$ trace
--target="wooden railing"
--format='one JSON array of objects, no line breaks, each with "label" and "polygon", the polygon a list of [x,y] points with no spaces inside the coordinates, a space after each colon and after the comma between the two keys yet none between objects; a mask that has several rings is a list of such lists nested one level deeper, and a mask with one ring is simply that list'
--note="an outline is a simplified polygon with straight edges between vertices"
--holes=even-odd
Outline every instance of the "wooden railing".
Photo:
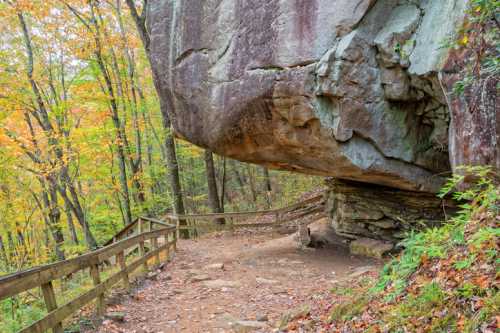
[{"label": "wooden railing", "polygon": [[[63,333],[62,321],[96,298],[96,309],[98,316],[103,316],[105,309],[104,294],[114,285],[121,281],[128,291],[130,287],[129,275],[142,265],[144,271],[148,271],[148,260],[153,259],[155,265],[160,265],[160,252],[165,251],[167,259],[176,248],[179,230],[186,229],[192,230],[197,228],[195,220],[203,220],[214,221],[221,218],[231,221],[224,227],[235,228],[276,226],[288,222],[296,220],[309,215],[314,216],[324,211],[324,195],[318,195],[290,206],[278,209],[249,212],[241,212],[214,214],[200,214],[182,215],[168,214],[163,218],[171,224],[158,219],[143,217],[137,219],[117,232],[114,237],[104,244],[103,248],[74,258],[34,268],[0,277],[0,300],[20,294],[34,288],[41,288],[48,315],[18,332],[21,333],[43,333],[50,329],[55,333]],[[63,305],[58,307],[53,281],[60,279],[65,279],[75,273],[89,268],[90,276],[93,282],[93,288]],[[269,215],[274,217],[274,222],[262,223],[234,223],[234,220],[246,220]],[[102,282],[101,277],[101,269],[109,265],[118,265],[119,270]],[[128,265],[126,259],[128,254],[137,250],[140,256]],[[188,225],[178,225],[182,220],[193,222]],[[145,245],[149,242],[149,252]]]},{"label": "wooden railing", "polygon": [[[41,289],[48,314],[44,317],[18,332],[25,333],[43,333],[50,329],[55,333],[63,333],[62,321],[96,298],[96,311],[99,316],[103,315],[105,310],[104,293],[121,280],[126,289],[130,288],[129,275],[142,265],[144,271],[148,271],[148,260],[153,259],[155,265],[160,265],[160,252],[165,251],[167,259],[176,248],[176,239],[175,226],[150,218],[140,218],[133,223],[139,228],[137,234],[129,237],[127,232],[122,230],[112,243],[95,251],[70,259],[34,268],[0,277],[0,300],[17,295],[31,289],[41,287]],[[63,305],[58,307],[53,281],[61,279],[88,268],[94,285],[92,289]],[[119,266],[119,270],[102,282],[100,271],[103,263],[109,263],[113,256],[115,264]],[[128,265],[126,259],[127,249],[138,249],[139,257]],[[150,242],[150,250],[146,251],[145,242]],[[125,230],[130,230],[134,227],[126,226]],[[148,232],[143,226],[149,225]],[[155,226],[160,227],[155,230]]]},{"label": "wooden railing", "polygon": [[[292,205],[278,209],[257,211],[245,212],[216,213],[202,214],[195,214],[183,215],[169,214],[165,215],[165,219],[172,221],[177,225],[177,233],[181,230],[198,230],[197,220],[205,220],[213,222],[222,218],[229,222],[222,227],[230,229],[247,228],[273,227],[299,219],[305,216],[324,212],[324,208],[325,198],[324,194],[320,194]],[[275,221],[264,223],[235,223],[235,221],[245,220],[265,216],[272,216]],[[186,221],[186,225],[180,225],[180,221]]]},{"label": "wooden railing", "polygon": [[[139,234],[147,230],[152,231],[155,226],[164,227],[174,227],[176,224],[169,224],[163,221],[154,218],[146,217],[139,217],[129,224],[117,232],[116,232],[114,236],[102,245],[106,246],[124,238]],[[169,220],[169,218],[165,216],[164,220]]]}]

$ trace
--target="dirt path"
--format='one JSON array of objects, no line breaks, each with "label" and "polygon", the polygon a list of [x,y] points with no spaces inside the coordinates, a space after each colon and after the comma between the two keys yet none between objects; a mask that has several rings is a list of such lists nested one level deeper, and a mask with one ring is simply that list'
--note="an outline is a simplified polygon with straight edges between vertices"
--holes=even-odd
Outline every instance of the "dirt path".
[{"label": "dirt path", "polygon": [[122,311],[125,315],[124,323],[106,319],[103,324],[96,332],[103,333],[117,332],[142,333],[197,332],[231,332],[231,323],[237,320],[261,320],[266,326],[260,332],[270,332],[276,322],[285,311],[308,302],[316,293],[329,288],[336,280],[348,277],[355,268],[380,264],[365,258],[353,257],[342,247],[330,246],[326,248],[302,251],[297,249],[291,237],[264,232],[254,233],[241,233],[232,236],[227,234],[215,235],[194,240],[183,240],[179,242],[177,255],[158,276],[156,280],[147,280],[134,296],[124,299],[121,304],[108,307],[108,311]]}]

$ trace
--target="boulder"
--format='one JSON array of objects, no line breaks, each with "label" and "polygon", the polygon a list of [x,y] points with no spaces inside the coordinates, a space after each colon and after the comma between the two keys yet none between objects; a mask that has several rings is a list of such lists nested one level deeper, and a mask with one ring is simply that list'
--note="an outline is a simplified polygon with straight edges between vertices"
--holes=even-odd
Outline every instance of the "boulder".
[{"label": "boulder", "polygon": [[[448,151],[450,112],[437,75],[450,51],[441,47],[442,41],[451,36],[463,19],[466,0],[431,0],[425,1],[393,0],[191,0],[151,0],[148,21],[151,34],[151,60],[155,78],[163,104],[168,106],[175,135],[225,156],[274,168],[339,178],[421,192],[435,192],[443,184],[442,174],[450,170]],[[465,149],[454,143],[454,149]]]},{"label": "boulder", "polygon": [[360,255],[382,259],[383,255],[392,250],[394,246],[392,243],[368,238],[360,238],[355,240],[350,243],[350,249],[351,253],[356,255]]}]

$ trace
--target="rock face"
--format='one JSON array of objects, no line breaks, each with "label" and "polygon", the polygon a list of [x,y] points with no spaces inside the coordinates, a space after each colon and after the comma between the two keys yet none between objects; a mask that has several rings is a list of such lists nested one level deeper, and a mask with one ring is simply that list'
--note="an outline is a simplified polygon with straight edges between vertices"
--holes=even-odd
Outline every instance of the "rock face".
[{"label": "rock face", "polygon": [[180,0],[150,0],[149,20],[153,70],[171,111],[173,127],[178,136],[226,156],[271,167],[388,186],[413,191],[434,192],[442,185],[442,178],[436,175],[450,170],[448,151],[449,110],[437,75],[448,52],[440,46],[462,20],[466,0]]},{"label": "rock face", "polygon": [[[500,171],[500,103],[498,94],[499,76],[486,72],[477,77],[465,90],[463,94],[457,94],[453,92],[456,83],[465,78],[465,68],[476,61],[474,54],[467,50],[457,50],[450,53],[439,76],[443,89],[445,89],[451,117],[450,128],[450,141],[449,145],[451,165],[454,170],[458,167],[464,165],[490,165]],[[488,45],[492,53],[498,55],[498,50],[492,45]]]},{"label": "rock face", "polygon": [[329,187],[328,199],[326,209],[331,219],[333,228],[337,234],[352,239],[363,237],[393,242],[405,237],[406,232],[423,227],[436,226],[444,220],[446,215],[452,215],[456,209],[451,202],[441,200],[432,194],[391,189],[386,187],[374,185],[369,186],[365,184],[330,179],[327,183]]}]

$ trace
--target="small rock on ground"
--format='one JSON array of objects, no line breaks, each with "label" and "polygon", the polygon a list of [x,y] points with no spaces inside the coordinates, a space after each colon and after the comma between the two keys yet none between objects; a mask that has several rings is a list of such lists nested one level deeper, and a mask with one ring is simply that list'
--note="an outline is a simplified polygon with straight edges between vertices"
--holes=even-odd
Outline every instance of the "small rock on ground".
[{"label": "small rock on ground", "polygon": [[280,282],[276,280],[267,279],[258,277],[256,279],[257,284],[263,284],[272,285],[277,284]]},{"label": "small rock on ground", "polygon": [[376,269],[376,267],[372,266],[364,266],[357,268],[348,276],[351,278],[355,278],[360,276],[366,273],[377,270]]},{"label": "small rock on ground", "polygon": [[365,256],[377,258],[379,259],[383,257],[383,255],[393,249],[393,243],[367,238],[360,238],[355,240],[350,243],[350,250],[352,254]]},{"label": "small rock on ground", "polygon": [[209,270],[223,270],[224,268],[224,264],[222,263],[212,263],[214,264],[206,265],[204,268],[204,269]]},{"label": "small rock on ground", "polygon": [[267,327],[267,325],[262,322],[256,321],[247,321],[239,320],[241,321],[236,321],[231,324],[231,327],[234,332],[239,333],[244,333],[251,332],[253,331],[262,329]]},{"label": "small rock on ground", "polygon": [[200,274],[202,275],[198,275],[192,276],[189,280],[192,282],[200,282],[210,280],[210,276],[206,274]]},{"label": "small rock on ground", "polygon": [[260,314],[262,315],[257,315],[256,317],[256,321],[261,322],[265,322],[269,321],[269,320],[268,316],[264,314],[265,315]]},{"label": "small rock on ground", "polygon": [[240,286],[241,285],[238,281],[220,280],[213,280],[211,281],[205,281],[203,282],[206,287],[211,288],[213,289],[226,287],[227,288],[235,288]]},{"label": "small rock on ground", "polygon": [[105,318],[109,319],[113,321],[120,322],[124,322],[125,320],[125,314],[124,312],[120,312],[117,311],[113,312],[108,312],[105,316]]}]

